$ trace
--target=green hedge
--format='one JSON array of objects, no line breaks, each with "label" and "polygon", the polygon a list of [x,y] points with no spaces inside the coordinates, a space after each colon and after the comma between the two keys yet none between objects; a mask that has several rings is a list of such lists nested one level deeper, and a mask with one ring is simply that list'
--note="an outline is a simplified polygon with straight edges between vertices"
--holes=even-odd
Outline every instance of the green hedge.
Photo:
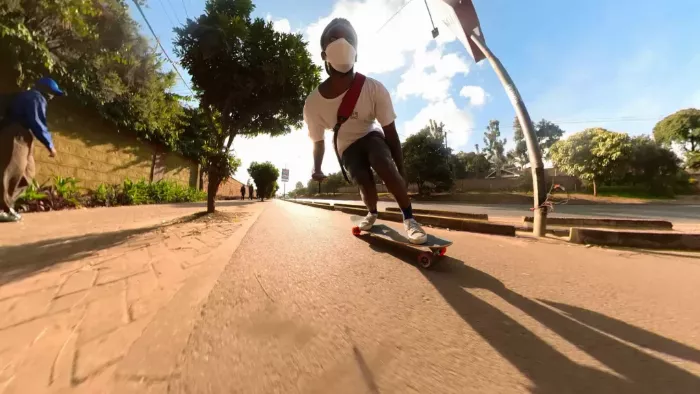
[{"label": "green hedge", "polygon": [[44,185],[38,185],[35,181],[20,197],[15,204],[20,212],[37,212],[75,208],[83,206],[92,207],[155,204],[193,202],[206,200],[206,192],[183,186],[173,181],[163,180],[151,183],[143,179],[135,182],[127,179],[121,184],[111,185],[101,184],[94,190],[82,191],[78,185],[80,181],[74,178],[55,177]]}]

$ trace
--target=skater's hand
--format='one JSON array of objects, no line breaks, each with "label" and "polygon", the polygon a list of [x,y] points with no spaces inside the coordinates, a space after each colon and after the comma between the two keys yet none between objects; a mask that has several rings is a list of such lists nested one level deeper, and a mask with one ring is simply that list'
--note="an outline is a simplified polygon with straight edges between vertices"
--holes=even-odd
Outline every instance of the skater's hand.
[{"label": "skater's hand", "polygon": [[55,158],[57,154],[56,150],[54,149],[56,148],[51,148],[49,153],[49,157]]},{"label": "skater's hand", "polygon": [[312,175],[312,179],[316,181],[322,181],[326,179],[327,177],[320,171],[315,171]]}]

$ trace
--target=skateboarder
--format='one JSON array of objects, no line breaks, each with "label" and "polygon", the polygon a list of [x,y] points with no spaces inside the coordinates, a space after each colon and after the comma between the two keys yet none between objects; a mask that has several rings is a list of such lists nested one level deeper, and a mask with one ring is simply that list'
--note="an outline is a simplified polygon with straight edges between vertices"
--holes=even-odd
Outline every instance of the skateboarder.
[{"label": "skateboarder", "polygon": [[[307,97],[304,109],[304,118],[314,145],[314,167],[312,178],[318,181],[325,179],[321,167],[325,149],[324,131],[335,127],[334,146],[341,166],[347,169],[355,183],[359,185],[363,201],[368,209],[368,215],[357,225],[364,231],[371,229],[378,217],[377,204],[378,199],[375,181],[372,175],[372,168],[384,182],[396,200],[403,214],[405,230],[410,243],[423,244],[427,239],[426,233],[413,217],[411,204],[407,191],[400,140],[395,125],[396,118],[390,94],[381,82],[371,78],[366,78],[354,72],[354,66],[357,56],[357,34],[349,21],[337,17],[327,25],[321,36],[321,54],[329,77]],[[364,81],[354,106],[347,119],[340,119],[339,113],[345,94],[351,91],[356,78]]]}]

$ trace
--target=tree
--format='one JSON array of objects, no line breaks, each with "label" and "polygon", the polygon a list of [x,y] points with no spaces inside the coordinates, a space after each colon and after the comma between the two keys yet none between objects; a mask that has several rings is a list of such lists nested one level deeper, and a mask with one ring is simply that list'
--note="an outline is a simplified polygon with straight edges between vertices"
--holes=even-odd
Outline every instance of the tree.
[{"label": "tree", "polygon": [[484,143],[485,145],[484,152],[488,160],[492,165],[497,177],[500,177],[501,172],[504,168],[507,161],[504,151],[506,142],[507,144],[507,139],[500,139],[500,122],[497,120],[491,120],[488,125],[484,134]]},{"label": "tree", "polygon": [[555,142],[551,148],[552,160],[556,166],[566,173],[576,176],[591,183],[593,187],[593,194],[597,197],[597,188],[600,182],[614,178],[624,166],[629,156],[631,148],[631,140],[627,134],[609,131],[601,128],[592,128],[573,134],[569,138]]},{"label": "tree", "polygon": [[[533,126],[536,139],[544,158],[550,159],[550,149],[553,144],[560,140],[564,132],[559,126],[547,120],[543,119]],[[519,121],[516,116],[513,122],[515,148],[507,154],[514,164],[521,168],[530,163],[525,137]]]},{"label": "tree", "polygon": [[314,179],[310,179],[307,183],[306,191],[309,196],[313,196],[317,194],[320,194],[321,190],[320,191],[319,181],[313,180]]},{"label": "tree", "polygon": [[[224,161],[236,135],[251,137],[263,134],[277,136],[289,133],[292,127],[301,127],[304,100],[320,81],[320,68],[314,65],[301,34],[280,33],[274,30],[272,23],[260,18],[251,18],[254,6],[250,0],[208,0],[205,5],[205,13],[193,20],[189,18],[186,25],[176,29],[175,52],[192,77],[192,84],[204,108],[210,108],[218,114],[222,133],[216,136],[213,147],[221,153],[216,158]],[[212,162],[208,172],[210,195],[215,195],[225,174],[219,170],[226,167]],[[214,211],[213,203],[208,203],[208,211]]]},{"label": "tree", "polygon": [[[216,146],[217,141],[223,133],[218,121],[219,117],[215,115],[210,111],[200,108],[185,108],[185,126],[177,142],[178,148],[184,155],[196,159],[202,167],[202,171],[208,175],[211,171],[210,165],[219,165],[222,167],[213,169],[222,175],[222,182],[230,177],[237,171],[241,164],[241,160],[232,155],[230,151],[224,152],[220,151]],[[213,206],[216,193],[207,195],[208,205]],[[210,182],[209,177],[206,182]]]},{"label": "tree", "polygon": [[700,152],[687,152],[686,155],[685,167],[689,169],[697,170],[700,169]]},{"label": "tree", "polygon": [[459,152],[456,154],[450,154],[449,163],[455,179],[464,179],[468,177],[466,153],[464,152]]},{"label": "tree", "polygon": [[426,182],[434,183],[438,190],[447,190],[452,187],[453,180],[448,161],[450,154],[449,149],[445,148],[442,142],[431,133],[430,127],[426,127],[419,132],[407,138],[402,145],[406,174],[408,182],[417,183],[421,195],[428,190]]},{"label": "tree", "polygon": [[340,187],[347,186],[349,185],[343,176],[341,172],[336,172],[338,173],[333,173],[329,174],[327,178],[323,187],[326,193],[337,193]]},{"label": "tree", "polygon": [[686,153],[700,151],[700,109],[690,108],[678,111],[668,116],[657,123],[653,130],[653,135],[655,140],[663,144],[668,146],[674,143],[680,144]]},{"label": "tree", "polygon": [[297,182],[294,189],[288,193],[289,197],[294,198],[304,195],[306,193],[306,189],[303,184],[302,182]]},{"label": "tree", "polygon": [[647,136],[639,136],[631,139],[631,148],[627,163],[627,169],[626,178],[634,184],[644,184],[650,193],[660,195],[672,195],[674,192],[674,184],[680,172],[680,166],[681,162],[674,152],[664,147],[660,144]]},{"label": "tree", "polygon": [[492,165],[487,158],[484,153],[470,152],[465,154],[464,160],[466,168],[467,176],[474,178],[482,178],[488,175],[491,170],[492,172]]},{"label": "tree", "polygon": [[279,187],[276,182],[280,174],[279,170],[269,161],[261,163],[254,162],[249,166],[248,171],[256,186],[258,196],[263,202],[265,197],[270,198],[274,195]]},{"label": "tree", "polygon": [[[132,131],[140,138],[174,148],[181,127],[182,107],[180,101],[182,97],[168,92],[175,84],[175,73],[161,73],[161,61],[146,38],[139,34],[138,24],[131,18],[127,0],[86,1],[82,0],[12,0],[0,4],[0,55],[5,65],[14,70],[17,86],[28,87],[39,77],[51,74],[72,98],[88,108],[94,108],[101,116],[121,129]],[[0,72],[9,71],[4,67]]]}]

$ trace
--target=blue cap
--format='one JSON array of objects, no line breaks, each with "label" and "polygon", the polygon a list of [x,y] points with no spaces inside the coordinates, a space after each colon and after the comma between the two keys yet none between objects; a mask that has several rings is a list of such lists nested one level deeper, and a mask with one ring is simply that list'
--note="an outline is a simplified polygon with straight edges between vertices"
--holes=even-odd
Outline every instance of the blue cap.
[{"label": "blue cap", "polygon": [[38,86],[42,86],[46,88],[52,93],[59,96],[63,96],[64,92],[60,89],[56,81],[51,78],[47,77],[42,77],[44,78],[39,79],[36,84]]}]

